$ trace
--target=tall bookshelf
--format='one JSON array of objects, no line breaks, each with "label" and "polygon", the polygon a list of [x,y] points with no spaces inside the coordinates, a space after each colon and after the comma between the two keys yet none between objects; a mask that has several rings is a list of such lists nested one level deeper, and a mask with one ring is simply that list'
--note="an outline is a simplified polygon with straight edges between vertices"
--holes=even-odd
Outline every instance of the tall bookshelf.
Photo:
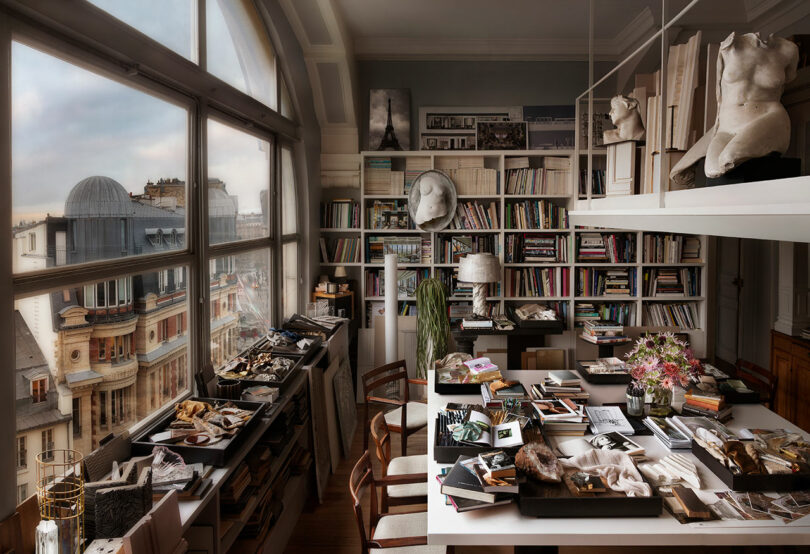
[{"label": "tall bookshelf", "polygon": [[[701,259],[684,262],[644,262],[644,236],[657,234],[617,229],[574,229],[563,226],[546,229],[516,229],[507,227],[507,209],[515,202],[544,202],[570,210],[579,196],[579,175],[574,175],[573,150],[526,151],[452,151],[362,152],[361,188],[352,190],[353,197],[360,205],[360,229],[322,229],[322,235],[330,238],[346,236],[359,236],[362,248],[360,261],[355,263],[323,263],[325,273],[335,265],[343,265],[355,273],[360,289],[360,317],[362,326],[369,326],[368,314],[369,306],[381,306],[385,298],[366,290],[367,273],[382,270],[383,263],[370,263],[365,253],[369,238],[377,236],[418,237],[431,245],[431,257],[418,263],[400,263],[399,270],[414,270],[436,278],[446,275],[458,267],[458,262],[442,259],[438,254],[436,245],[459,236],[492,237],[502,266],[501,281],[486,299],[494,313],[509,313],[510,307],[533,302],[555,305],[563,315],[568,330],[576,330],[575,311],[580,304],[625,304],[633,311],[625,325],[650,327],[654,329],[688,333],[695,352],[699,355],[705,353],[707,320],[706,306],[708,241],[705,236],[697,236]],[[376,202],[407,202],[406,194],[379,194],[378,187],[369,195],[366,178],[370,160],[391,159],[391,172],[404,172],[407,166],[444,170],[450,161],[464,159],[483,160],[483,168],[497,171],[498,189],[492,194],[460,194],[457,202],[495,203],[499,225],[494,229],[476,230],[447,229],[437,232],[425,232],[418,229],[369,229],[368,214]],[[548,157],[569,159],[570,167],[565,194],[506,194],[507,167],[514,164],[515,158],[528,158],[530,168],[542,168]],[[620,233],[630,237],[635,246],[632,260],[620,263],[597,262],[579,259],[577,248],[579,235],[595,233],[606,234]],[[643,279],[645,272],[652,270],[692,268],[700,274],[698,282],[701,294],[690,297],[675,295],[644,296]],[[633,293],[605,296],[589,296],[576,290],[579,270],[607,270],[619,268],[636,273],[637,288]],[[567,257],[561,260],[541,262],[505,261],[505,248],[510,237],[538,236],[559,238],[567,244]],[[566,284],[558,283],[557,289],[547,296],[530,296],[509,290],[505,278],[515,271],[552,271],[560,277],[565,269]],[[679,326],[655,326],[647,314],[651,307],[666,304],[688,304],[694,311],[694,329],[683,329]],[[450,294],[451,313],[458,313],[459,305],[472,305],[471,295]],[[399,295],[400,312],[406,306],[415,306],[415,296]]]}]

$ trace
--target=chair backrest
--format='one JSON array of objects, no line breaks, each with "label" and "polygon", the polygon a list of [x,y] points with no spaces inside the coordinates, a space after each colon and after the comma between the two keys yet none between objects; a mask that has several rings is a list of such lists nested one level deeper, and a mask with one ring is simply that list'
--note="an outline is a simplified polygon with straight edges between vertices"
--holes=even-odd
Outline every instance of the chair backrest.
[{"label": "chair backrest", "polygon": [[370,426],[370,431],[376,447],[377,456],[381,464],[383,476],[387,475],[387,468],[391,460],[391,449],[390,432],[386,423],[383,412],[378,412],[372,420]]},{"label": "chair backrest", "polygon": [[742,359],[738,359],[735,364],[737,371],[737,377],[749,385],[752,385],[760,389],[764,387],[769,391],[772,400],[776,389],[777,375],[751,362]]},{"label": "chair backrest", "polygon": [[355,465],[350,475],[349,487],[353,502],[353,508],[361,539],[361,552],[367,553],[369,548],[368,542],[370,537],[366,532],[362,509],[362,501],[364,494],[367,489],[370,491],[369,523],[370,531],[374,529],[379,519],[377,500],[377,495],[370,455],[367,449]]},{"label": "chair backrest", "polygon": [[406,403],[409,399],[409,393],[407,384],[408,374],[405,360],[400,360],[395,362],[381,366],[364,374],[362,378],[363,382],[364,394],[366,403],[370,400],[374,400],[374,391],[378,388],[389,383],[397,381],[401,381],[399,385],[404,396],[403,399]]}]

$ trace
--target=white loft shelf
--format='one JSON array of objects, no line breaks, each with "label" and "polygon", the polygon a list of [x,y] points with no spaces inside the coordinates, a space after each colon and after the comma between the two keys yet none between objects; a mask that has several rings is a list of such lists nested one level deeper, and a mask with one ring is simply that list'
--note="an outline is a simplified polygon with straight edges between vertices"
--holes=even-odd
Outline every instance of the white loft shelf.
[{"label": "white loft shelf", "polygon": [[360,156],[368,158],[397,158],[416,157],[421,158],[435,156],[440,156],[444,157],[453,156],[476,156],[498,158],[502,156],[509,157],[534,156],[540,157],[551,156],[568,156],[574,153],[574,149],[558,149],[554,150],[511,150],[507,151],[495,150],[428,150],[406,151],[362,151]]},{"label": "white loft shelf", "polygon": [[496,234],[501,232],[500,228],[492,229],[451,229],[447,228],[436,232],[438,234]]},{"label": "white loft shelf", "polygon": [[649,231],[740,237],[782,241],[810,242],[810,176],[784,179],[729,185],[663,193],[663,197],[657,194],[622,196],[599,199],[577,201],[569,216],[572,225],[604,226]]},{"label": "white loft shelf", "polygon": [[566,233],[571,231],[571,229],[536,229],[532,228],[526,229],[520,229],[506,228],[502,230],[506,233],[528,233],[532,234],[537,233]]}]

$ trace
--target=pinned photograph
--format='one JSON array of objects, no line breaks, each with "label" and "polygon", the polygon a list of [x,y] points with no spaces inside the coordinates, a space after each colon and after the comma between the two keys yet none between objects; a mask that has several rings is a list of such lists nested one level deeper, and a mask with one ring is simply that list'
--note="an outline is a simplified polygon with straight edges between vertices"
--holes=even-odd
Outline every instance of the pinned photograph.
[{"label": "pinned photograph", "polygon": [[520,150],[527,149],[526,122],[481,122],[480,117],[477,126],[477,150]]}]

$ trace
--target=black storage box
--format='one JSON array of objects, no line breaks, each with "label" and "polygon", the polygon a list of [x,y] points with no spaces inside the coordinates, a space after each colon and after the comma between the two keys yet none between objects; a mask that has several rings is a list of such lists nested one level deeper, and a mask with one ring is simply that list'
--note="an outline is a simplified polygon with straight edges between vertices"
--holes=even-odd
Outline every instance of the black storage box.
[{"label": "black storage box", "polygon": [[521,514],[526,516],[559,518],[564,517],[657,517],[662,513],[663,505],[662,497],[654,494],[650,497],[611,496],[606,494],[600,494],[590,497],[572,495],[565,483],[541,483],[529,478],[520,483],[517,502]]},{"label": "black storage box", "polygon": [[[564,329],[564,323],[560,320],[523,320],[516,314],[514,305],[508,304],[506,306],[506,312],[508,319],[514,323],[518,327],[528,329],[545,329],[550,331],[546,334],[558,334],[562,333]],[[542,303],[542,297],[538,297],[538,303]],[[524,302],[527,304],[532,302]]]},{"label": "black storage box", "polygon": [[440,383],[437,379],[434,383],[434,390],[437,394],[460,395],[469,395],[476,394],[480,395],[481,391],[481,383]]},{"label": "black storage box", "polygon": [[734,474],[694,440],[692,446],[692,453],[728,487],[733,490],[743,492],[763,491],[784,492],[807,489],[810,485],[810,473],[802,473],[763,475],[759,474],[751,475]]},{"label": "black storage box", "polygon": [[[439,432],[439,418],[436,419],[434,442],[434,460],[438,463],[451,464],[455,463],[459,456],[477,456],[483,452],[494,450],[492,446],[484,445],[476,446],[457,443],[454,440],[454,444],[445,446],[439,444],[440,435]],[[503,450],[513,456],[516,454],[520,447],[515,447],[511,448],[504,448]]]},{"label": "black storage box", "polygon": [[[132,455],[139,456],[151,454],[155,446],[164,446],[183,457],[184,463],[202,463],[220,467],[225,466],[231,455],[239,448],[246,438],[255,428],[259,420],[264,414],[267,404],[262,402],[251,402],[235,400],[231,402],[240,409],[253,410],[253,414],[234,436],[223,440],[210,446],[192,446],[184,443],[154,442],[149,439],[151,435],[166,430],[171,422],[175,420],[175,410],[170,410],[168,414],[144,431],[132,438]],[[193,397],[188,400],[205,402],[213,405],[225,402],[221,399],[203,398]]]}]

